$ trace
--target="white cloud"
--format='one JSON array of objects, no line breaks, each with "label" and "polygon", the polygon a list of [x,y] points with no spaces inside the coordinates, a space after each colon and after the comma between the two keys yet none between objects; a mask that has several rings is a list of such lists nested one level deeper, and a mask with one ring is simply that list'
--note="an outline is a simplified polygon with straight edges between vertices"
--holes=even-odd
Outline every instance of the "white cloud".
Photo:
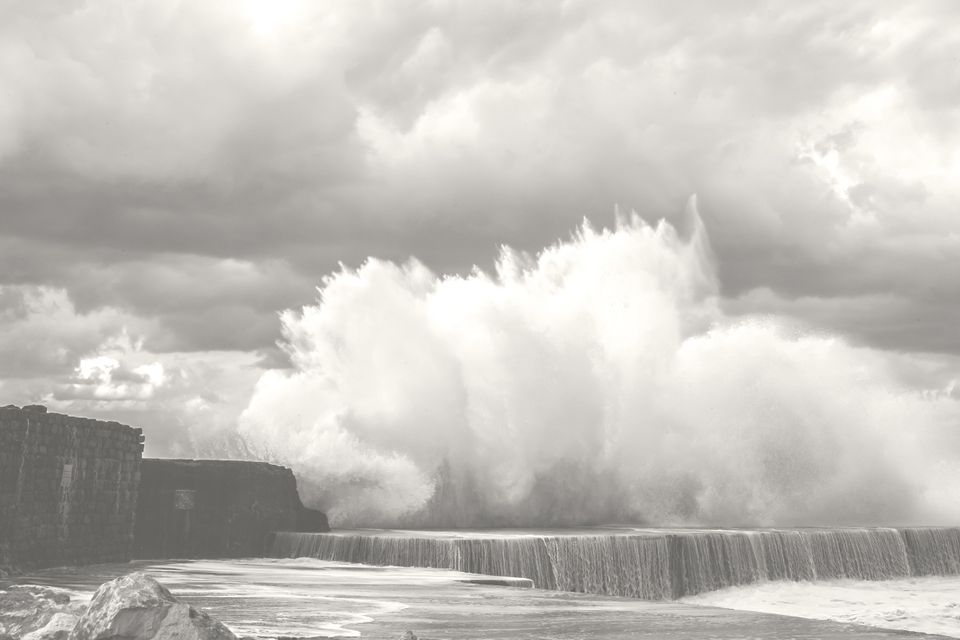
[{"label": "white cloud", "polygon": [[17,285],[0,286],[0,369],[6,377],[27,379],[53,375],[70,370],[81,355],[88,353],[97,346],[121,333],[125,327],[135,330],[148,327],[150,323],[108,306],[101,307],[85,313],[77,311],[67,292],[62,289],[43,286]]},{"label": "white cloud", "polygon": [[0,287],[0,390],[3,404],[43,404],[57,412],[116,420],[146,429],[148,455],[169,454],[196,455],[203,451],[239,451],[234,422],[260,373],[257,354],[241,352],[151,352],[143,338],[143,329],[150,329],[149,322],[107,307],[86,313],[78,312],[65,290],[45,287],[5,286]]},{"label": "white cloud", "polygon": [[133,347],[128,336],[124,333],[103,345],[92,355],[82,358],[74,371],[73,379],[58,389],[49,400],[56,401],[83,399],[104,402],[142,403],[153,399],[157,391],[168,380],[161,362],[151,362],[143,364],[133,365],[121,360],[139,356],[141,349],[139,345]]}]

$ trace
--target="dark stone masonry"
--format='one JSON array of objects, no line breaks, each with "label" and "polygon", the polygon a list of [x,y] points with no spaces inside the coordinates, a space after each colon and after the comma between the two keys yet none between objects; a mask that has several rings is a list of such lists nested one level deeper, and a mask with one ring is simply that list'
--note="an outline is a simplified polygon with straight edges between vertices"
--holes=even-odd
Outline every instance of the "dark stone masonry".
[{"label": "dark stone masonry", "polygon": [[291,469],[262,462],[222,460],[178,460],[142,459],[144,437],[139,429],[117,423],[50,413],[42,405],[20,407],[0,407],[0,573],[45,567],[129,561],[132,557],[158,559],[166,558],[263,556],[273,531],[328,532],[325,514],[303,507]]},{"label": "dark stone masonry", "polygon": [[116,423],[49,413],[42,405],[19,407],[11,406],[0,408],[0,565],[25,569],[47,566],[81,564],[128,560],[131,553],[143,442],[141,430]]},{"label": "dark stone masonry", "polygon": [[323,532],[329,530],[324,514],[303,507],[298,494],[295,476],[289,468],[262,462],[227,460],[144,459],[139,504],[137,512],[134,556],[138,558],[211,558],[260,556],[264,554],[270,533],[276,531],[302,531]]}]

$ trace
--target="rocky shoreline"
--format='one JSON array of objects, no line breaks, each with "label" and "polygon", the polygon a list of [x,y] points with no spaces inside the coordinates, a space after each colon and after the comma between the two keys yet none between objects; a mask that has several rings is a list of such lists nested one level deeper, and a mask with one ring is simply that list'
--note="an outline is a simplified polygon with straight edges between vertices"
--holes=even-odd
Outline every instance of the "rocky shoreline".
[{"label": "rocky shoreline", "polygon": [[[143,572],[133,572],[103,583],[93,595],[89,603],[76,602],[65,589],[33,585],[12,585],[0,591],[0,640],[257,640],[249,637],[238,637],[223,623],[206,613],[181,601],[155,579]],[[417,636],[409,630],[400,635],[401,640],[418,640]],[[294,640],[280,636],[277,640]]]},{"label": "rocky shoreline", "polygon": [[187,604],[180,601],[154,579],[142,572],[135,572],[104,583],[96,592],[88,605],[73,601],[68,593],[59,589],[28,585],[15,585],[0,593],[0,640],[99,640],[136,638],[146,640],[237,640],[236,636],[221,622]]}]

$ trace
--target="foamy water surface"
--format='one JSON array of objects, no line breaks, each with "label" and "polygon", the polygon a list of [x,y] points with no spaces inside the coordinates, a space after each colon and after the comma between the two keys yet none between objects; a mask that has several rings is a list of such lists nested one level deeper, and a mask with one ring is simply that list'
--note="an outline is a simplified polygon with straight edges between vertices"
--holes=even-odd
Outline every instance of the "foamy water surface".
[{"label": "foamy water surface", "polygon": [[238,635],[265,638],[278,637],[340,637],[361,635],[357,626],[405,608],[398,595],[398,590],[406,599],[431,596],[474,576],[457,572],[433,569],[372,567],[305,559],[286,560],[250,559],[246,560],[194,560],[175,562],[142,562],[49,570],[18,581],[67,589],[76,600],[87,601],[102,582],[135,570],[144,571],[159,581],[176,595],[216,616]]},{"label": "foamy water surface", "polygon": [[[489,637],[540,638],[552,628],[539,626],[554,621],[558,635],[571,624],[582,624],[611,638],[629,638],[635,632],[683,618],[690,619],[690,629],[671,627],[671,632],[685,638],[705,624],[716,624],[717,637],[737,637],[743,629],[759,629],[765,638],[838,637],[836,628],[806,628],[786,619],[755,619],[748,612],[768,613],[960,637],[960,578],[932,577],[885,581],[770,582],[687,597],[677,604],[462,583],[479,576],[448,570],[358,565],[307,559],[253,559],[146,562],[48,570],[17,581],[64,588],[83,601],[104,581],[136,569],[148,572],[185,600],[222,620],[239,636],[266,638],[289,637],[309,638],[367,636],[387,619],[391,637],[409,624],[419,629],[438,619],[466,637],[476,630],[478,611],[486,625],[501,621],[517,633],[504,635],[503,629]],[[688,604],[744,611],[736,617],[717,616],[718,609],[676,609]],[[517,625],[522,622],[531,628],[521,632]],[[866,629],[864,637],[879,637]]]},{"label": "foamy water surface", "polygon": [[681,602],[742,610],[835,621],[944,635],[960,638],[960,577],[922,577],[874,582],[868,581],[840,580],[813,582],[770,582],[734,587],[684,598]]}]

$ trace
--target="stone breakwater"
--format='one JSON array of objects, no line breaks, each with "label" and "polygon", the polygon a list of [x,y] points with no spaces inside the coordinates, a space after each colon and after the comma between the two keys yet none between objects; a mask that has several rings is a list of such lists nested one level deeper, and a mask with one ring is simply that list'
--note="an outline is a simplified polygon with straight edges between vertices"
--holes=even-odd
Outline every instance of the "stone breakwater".
[{"label": "stone breakwater", "polygon": [[330,531],[323,513],[304,507],[298,494],[296,479],[290,469],[262,462],[230,460],[200,460],[144,459],[136,519],[134,556],[140,558],[208,558],[261,556],[265,553],[269,533],[278,530],[323,532]]},{"label": "stone breakwater", "polygon": [[143,445],[141,430],[116,423],[49,413],[43,406],[11,407],[0,408],[0,564],[23,568],[129,560],[133,540],[133,530]]},{"label": "stone breakwater", "polygon": [[51,413],[41,405],[0,407],[0,577],[31,569],[63,565],[79,565],[129,560],[133,556],[154,558],[177,557],[238,557],[263,555],[271,531],[284,530],[321,532],[329,530],[324,513],[303,506],[292,470],[263,462],[227,460],[163,460],[142,458],[144,438],[140,429],[117,423]]},{"label": "stone breakwater", "polygon": [[582,534],[528,534],[392,532],[350,532],[326,534],[277,533],[271,553],[276,557],[306,557],[371,565],[446,568],[471,573],[529,578],[537,588],[655,600],[672,599],[727,587],[769,580],[811,580],[845,578],[879,580],[910,576],[960,574],[960,528],[861,529],[745,530],[630,530]]}]

